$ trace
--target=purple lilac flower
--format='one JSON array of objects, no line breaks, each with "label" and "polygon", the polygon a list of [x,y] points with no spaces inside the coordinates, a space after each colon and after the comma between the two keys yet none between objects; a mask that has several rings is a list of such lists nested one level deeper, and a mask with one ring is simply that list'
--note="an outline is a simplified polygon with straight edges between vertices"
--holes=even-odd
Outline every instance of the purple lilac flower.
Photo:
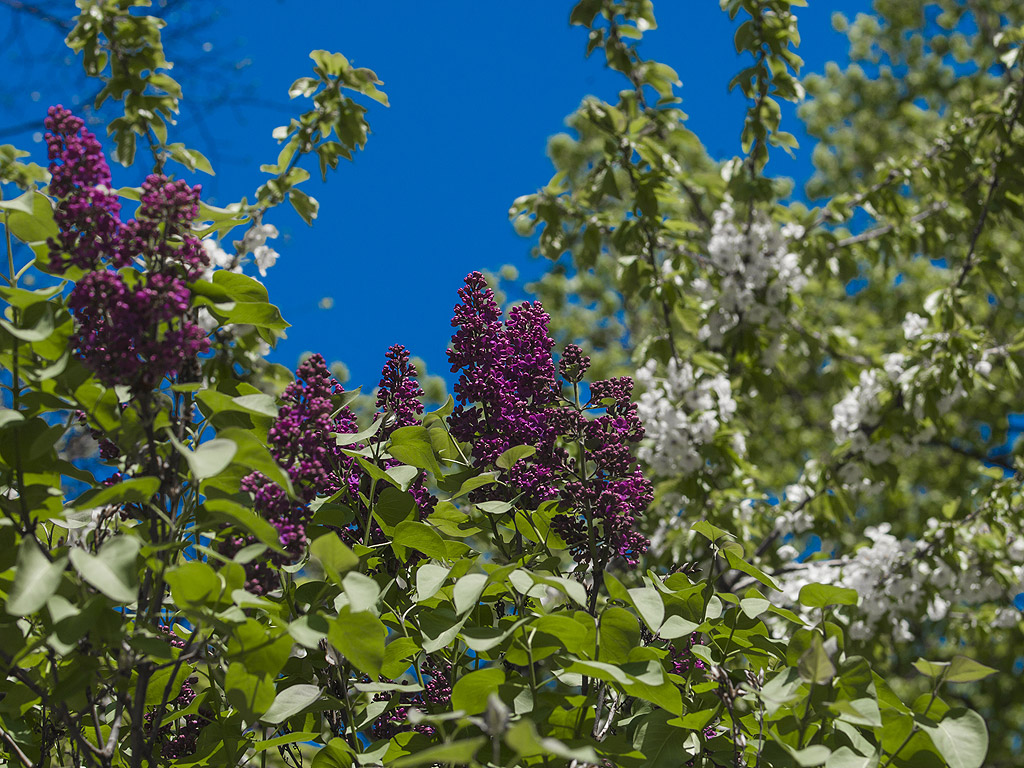
[{"label": "purple lilac flower", "polygon": [[452,435],[458,440],[472,444],[472,455],[476,466],[489,466],[507,449],[522,445],[535,447],[536,453],[530,462],[513,466],[514,484],[524,495],[524,503],[534,506],[557,495],[554,481],[559,468],[565,464],[565,453],[555,445],[558,434],[552,422],[550,408],[556,401],[554,365],[551,353],[554,343],[546,331],[549,318],[539,303],[525,303],[510,310],[507,323],[500,322],[501,312],[481,273],[473,272],[465,280],[465,286],[458,291],[462,302],[455,307],[452,324],[456,329],[448,354],[452,372],[459,372],[460,376],[454,388],[458,402],[449,420]]},{"label": "purple lilac flower", "polygon": [[[450,707],[452,689],[451,684],[452,665],[443,659],[437,660],[427,655],[420,667],[421,676],[424,680],[424,690],[416,693],[398,693],[399,706],[384,713],[371,726],[371,732],[375,739],[390,738],[402,731],[410,730],[408,715],[410,709],[415,708],[428,711],[446,712]],[[433,726],[421,724],[411,729],[432,736],[436,731]],[[389,694],[381,693],[374,696],[378,702],[389,698]],[[390,683],[395,681],[381,677],[381,682]]]},{"label": "purple lilac flower", "polygon": [[388,349],[376,398],[377,418],[389,418],[387,422],[378,433],[382,438],[391,434],[394,429],[419,423],[418,415],[423,413],[424,407],[420,398],[424,393],[417,380],[418,373],[415,366],[410,362],[410,354],[403,344],[395,344]]},{"label": "purple lilac flower", "polygon": [[[257,594],[263,594],[276,586],[277,574],[271,565],[280,565],[297,559],[306,543],[305,529],[311,517],[309,503],[318,496],[329,496],[346,487],[356,498],[360,482],[353,459],[341,453],[331,433],[352,433],[358,430],[354,413],[346,406],[335,413],[333,398],[343,392],[341,385],[332,377],[322,356],[314,354],[298,367],[295,380],[287,386],[282,395],[283,404],[275,421],[268,433],[268,443],[272,456],[288,473],[297,498],[290,498],[284,489],[257,471],[242,479],[242,490],[252,494],[256,511],[271,522],[278,531],[279,541],[287,556],[275,555],[268,561],[247,564],[247,588]],[[254,540],[238,535],[224,544],[224,553],[230,556]]]},{"label": "purple lilac flower", "polygon": [[582,381],[591,363],[591,357],[583,355],[582,349],[574,344],[567,344],[559,361],[559,374],[566,381],[570,383],[578,383]]},{"label": "purple lilac flower", "polygon": [[[600,568],[616,557],[634,567],[649,541],[635,530],[636,521],[653,499],[652,487],[636,466],[631,448],[643,438],[643,429],[631,398],[633,383],[628,377],[594,382],[584,409],[604,412],[588,419],[571,399],[562,397],[552,356],[554,343],[547,332],[548,317],[539,303],[526,303],[510,309],[507,322],[501,323],[501,312],[480,272],[467,275],[452,322],[456,330],[448,353],[452,371],[460,374],[454,390],[459,401],[448,421],[454,438],[471,444],[475,467],[491,469],[496,458],[513,446],[532,446],[536,453],[501,472],[506,498],[516,497],[519,504],[530,508],[557,497],[563,510],[554,520],[555,530],[563,537],[577,562]],[[579,347],[569,344],[557,368],[565,382],[576,387],[583,379],[590,362]],[[473,501],[494,498],[502,492],[493,486],[474,492]],[[590,545],[590,527],[595,528],[596,552]]]},{"label": "purple lilac flower", "polygon": [[[420,399],[424,393],[417,380],[418,372],[410,360],[410,354],[404,345],[396,344],[388,349],[379,384],[376,402],[377,413],[374,419],[385,418],[390,419],[373,439],[377,441],[385,440],[397,428],[418,424],[425,407]],[[425,473],[420,473],[407,490],[415,498],[421,519],[429,515],[438,502],[425,486]],[[386,460],[385,468],[399,464],[391,460]]]},{"label": "purple lilac flower", "polygon": [[210,261],[200,240],[189,231],[190,224],[198,217],[201,187],[197,185],[191,187],[183,180],[172,181],[159,174],[150,174],[142,184],[140,204],[135,218],[124,226],[122,252],[130,257],[137,256],[143,259],[151,270],[162,271],[174,265],[180,269],[188,280],[197,280]]},{"label": "purple lilac flower", "polygon": [[68,304],[77,321],[72,341],[76,353],[105,385],[130,384],[139,389],[153,389],[165,375],[178,372],[210,347],[205,331],[185,317],[189,309],[189,291],[180,278],[159,273],[148,273],[132,286],[120,273],[104,270],[86,273],[69,295]]},{"label": "purple lilac flower", "polygon": [[[190,756],[195,752],[199,734],[203,727],[213,719],[213,711],[201,707],[198,713],[184,716],[161,728],[159,732],[159,757],[174,759]],[[192,676],[183,682],[177,696],[170,700],[164,713],[183,709],[191,704],[197,695],[193,687],[198,681],[198,677]],[[173,648],[183,649],[186,643],[175,635],[169,627],[164,626],[160,628],[169,638],[169,643]],[[155,713],[151,710],[145,714],[146,727],[151,727]]]},{"label": "purple lilac flower", "polygon": [[[51,268],[62,275],[71,266],[87,271],[69,295],[69,306],[77,321],[72,343],[76,354],[105,385],[127,384],[140,391],[156,388],[165,375],[176,375],[193,367],[198,356],[210,349],[207,335],[191,316],[190,294],[186,282],[197,278],[209,261],[198,240],[188,229],[198,214],[199,188],[155,174],[145,179],[137,217],[125,224],[120,221],[120,199],[110,188],[110,171],[97,138],[84,127],[83,121],[58,105],[50,108],[45,122],[51,177],[50,191],[58,198],[54,211],[59,234],[48,241]],[[145,268],[141,272],[130,269],[136,262]]]},{"label": "purple lilac flower", "polygon": [[49,240],[51,269],[61,274],[71,265],[87,270],[96,269],[103,257],[115,263],[120,261],[121,227],[119,197],[112,191],[110,169],[96,136],[85,128],[83,121],[58,104],[50,108],[44,122],[51,176],[50,191],[57,199],[54,214],[59,230],[58,236]]},{"label": "purple lilac flower", "polygon": [[692,669],[705,670],[706,666],[704,662],[693,654],[690,649],[700,641],[697,632],[689,635],[685,642],[685,648],[678,649],[675,643],[668,644],[670,671],[678,675],[687,676]]}]

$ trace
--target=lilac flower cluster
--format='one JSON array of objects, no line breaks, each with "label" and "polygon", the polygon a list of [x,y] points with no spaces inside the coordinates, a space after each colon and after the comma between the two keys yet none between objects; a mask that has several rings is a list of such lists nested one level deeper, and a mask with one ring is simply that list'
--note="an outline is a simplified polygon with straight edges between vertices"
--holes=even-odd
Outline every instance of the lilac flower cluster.
[{"label": "lilac flower cluster", "polygon": [[[414,708],[429,711],[443,712],[448,710],[451,702],[452,686],[451,679],[452,665],[443,659],[437,660],[428,655],[421,665],[420,673],[424,681],[424,690],[416,693],[398,693],[398,706],[387,711],[375,720],[370,729],[374,739],[389,739],[399,732],[409,730],[408,717],[409,709]],[[432,736],[435,732],[434,726],[420,724],[411,729]],[[381,693],[374,696],[378,702],[389,698],[389,694]],[[386,678],[381,678],[382,682],[391,683],[395,682]]]},{"label": "lilac flower cluster", "polygon": [[[566,542],[578,563],[586,563],[597,557],[596,566],[613,558],[621,558],[632,568],[649,546],[647,538],[634,529],[638,519],[653,501],[653,487],[635,463],[631,447],[642,440],[644,433],[632,396],[633,382],[628,377],[592,382],[587,408],[605,410],[602,415],[585,420],[581,413],[567,434],[584,450],[594,470],[588,474],[588,467],[573,465],[574,475],[564,483],[564,497],[572,511],[555,518],[553,527]],[[596,529],[593,543],[590,530],[592,524]]]},{"label": "lilac flower cluster", "polygon": [[[276,587],[278,578],[274,566],[297,560],[306,544],[306,528],[311,516],[309,504],[316,496],[328,496],[347,486],[355,497],[358,493],[359,478],[351,458],[342,454],[331,433],[352,433],[358,430],[354,413],[347,406],[335,412],[334,398],[343,392],[341,385],[332,377],[322,356],[314,354],[298,367],[295,380],[287,386],[282,395],[283,404],[275,421],[268,433],[268,443],[272,456],[287,471],[297,498],[290,498],[285,490],[257,471],[243,478],[241,489],[252,494],[255,509],[277,529],[280,544],[287,555],[276,554],[269,560],[247,564],[247,589],[256,594],[263,594]],[[236,536],[226,542],[224,552],[230,556],[253,541],[250,537]]]},{"label": "lilac flower cluster", "polygon": [[501,323],[501,312],[482,274],[473,271],[458,294],[462,302],[455,307],[452,325],[458,329],[453,336],[448,355],[451,371],[460,374],[454,389],[459,402],[448,420],[452,435],[458,440],[472,444],[472,455],[476,466],[490,466],[507,449],[522,445],[534,447],[537,452],[528,466],[520,462],[513,468],[515,486],[523,493],[526,504],[533,506],[557,496],[555,482],[558,468],[566,463],[566,453],[557,446],[555,373],[551,353],[554,343],[546,331],[549,318],[539,303],[525,303],[510,310],[507,323]]},{"label": "lilac flower cluster", "polygon": [[[174,759],[190,756],[195,752],[199,734],[203,727],[214,718],[212,711],[201,707],[197,714],[186,715],[160,729],[160,757]],[[177,697],[169,701],[165,713],[186,708],[195,700],[197,694],[192,686],[199,680],[194,676],[186,679],[182,684]],[[170,646],[180,649],[185,648],[186,643],[175,635],[168,627],[161,627],[162,631],[168,635]],[[151,727],[156,712],[148,711],[145,717],[146,725]]]},{"label": "lilac flower cluster", "polygon": [[[418,424],[425,407],[420,399],[425,394],[417,381],[418,371],[410,361],[410,354],[403,344],[395,344],[388,349],[377,392],[375,419],[388,419],[373,439],[382,441],[391,435],[395,429]],[[408,491],[416,501],[421,519],[429,515],[436,506],[437,500],[425,486],[425,473],[421,473],[410,485]],[[375,525],[374,541],[383,541],[383,532]],[[389,459],[384,462],[386,469],[398,465],[396,461]]]},{"label": "lilac flower cluster", "polygon": [[[354,459],[342,452],[333,435],[356,433],[359,429],[354,413],[347,406],[336,410],[334,400],[345,391],[331,375],[322,355],[313,355],[298,367],[295,380],[284,390],[278,416],[268,433],[268,445],[275,460],[287,471],[295,491],[295,498],[290,498],[284,489],[257,471],[242,479],[241,489],[252,496],[255,510],[275,527],[285,553],[247,565],[247,589],[256,594],[264,594],[278,585],[278,576],[275,567],[298,559],[307,543],[306,528],[311,518],[310,503],[317,497],[331,496],[341,491],[353,509],[362,509],[359,492],[369,493],[369,487],[360,488],[366,479]],[[416,380],[417,373],[404,346],[396,345],[389,349],[378,392],[377,405],[381,410],[376,419],[389,414],[395,420],[384,426],[372,439],[385,440],[395,428],[415,424],[424,407],[419,398],[423,393]],[[424,516],[434,508],[436,500],[427,489],[422,474],[409,488]],[[363,509],[364,515],[339,533],[348,544],[361,542],[369,512]],[[255,539],[247,536],[234,536],[225,543],[222,553],[232,556]],[[371,541],[384,541],[383,532],[374,524]],[[398,463],[387,459],[385,469]]]},{"label": "lilac flower cluster", "polygon": [[410,354],[403,344],[391,345],[387,352],[376,399],[377,417],[388,419],[378,434],[384,436],[390,435],[394,429],[418,423],[424,408],[420,398],[424,393],[417,380],[418,371],[410,361]]},{"label": "lilac flower cluster", "polygon": [[50,266],[53,271],[63,273],[70,264],[85,270],[96,270],[104,258],[118,267],[125,266],[121,250],[120,200],[111,188],[111,174],[101,146],[93,133],[84,128],[84,122],[58,104],[50,109],[44,122],[51,178],[49,190],[59,200],[53,213],[59,229],[58,237],[50,242]]},{"label": "lilac flower cluster", "polygon": [[[164,376],[178,374],[195,365],[196,358],[210,347],[206,334],[192,319],[187,281],[197,279],[207,264],[206,252],[188,227],[197,216],[200,189],[153,173],[144,181],[137,216],[126,223],[121,222],[119,197],[110,189],[111,174],[99,143],[80,118],[60,106],[51,107],[45,122],[51,177],[50,190],[58,199],[54,212],[59,234],[48,241],[51,270],[62,275],[72,266],[86,272],[69,296],[69,306],[77,321],[72,343],[77,354],[105,385],[127,384],[140,391],[155,388]],[[130,268],[137,263],[144,271]]]},{"label": "lilac flower cluster", "polygon": [[691,648],[699,642],[699,636],[696,632],[687,637],[685,648],[678,649],[674,643],[668,644],[670,671],[678,675],[687,676],[692,669],[705,670],[706,666],[702,660],[693,655]]},{"label": "lilac flower cluster", "polygon": [[[636,520],[652,502],[653,490],[636,465],[630,448],[642,439],[643,431],[632,396],[632,380],[624,378],[593,382],[586,404],[562,395],[562,386],[556,382],[552,350],[555,344],[548,333],[548,317],[539,303],[526,303],[510,309],[506,323],[481,273],[467,275],[451,324],[456,330],[448,354],[452,372],[460,374],[454,389],[459,401],[448,422],[454,438],[471,444],[474,466],[488,469],[505,450],[520,445],[533,447],[536,453],[502,472],[507,498],[515,495],[519,504],[534,508],[547,499],[559,499],[561,511],[553,525],[568,545],[577,562],[602,567],[616,557],[633,567],[649,543],[635,529]],[[577,394],[590,362],[579,347],[568,345],[559,364],[559,375]],[[473,499],[495,498],[494,486],[476,491]],[[588,410],[604,412],[590,419],[583,414]]]}]

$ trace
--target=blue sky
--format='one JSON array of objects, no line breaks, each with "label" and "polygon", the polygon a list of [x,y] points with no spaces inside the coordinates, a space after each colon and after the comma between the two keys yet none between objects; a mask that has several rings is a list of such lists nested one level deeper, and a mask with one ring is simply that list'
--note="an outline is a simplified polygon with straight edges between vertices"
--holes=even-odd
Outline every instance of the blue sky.
[{"label": "blue sky", "polygon": [[[171,61],[223,56],[225,61],[249,60],[244,68],[227,66],[198,82],[189,82],[186,67],[175,71],[186,93],[225,93],[202,117],[203,131],[186,108],[176,137],[208,155],[218,171],[217,178],[199,177],[208,198],[221,205],[252,193],[264,177],[257,166],[277,157],[271,130],[306,107],[301,101],[289,106],[286,90],[292,81],[310,71],[309,50],[323,48],[344,53],[354,64],[376,70],[391,101],[390,109],[372,105],[368,115],[373,133],[366,150],[322,184],[316,176],[303,187],[320,201],[320,216],[311,229],[283,208],[267,217],[283,234],[275,244],[282,257],[264,280],[293,327],[272,358],[291,366],[304,351],[319,351],[330,360],[344,360],[352,374],[350,385],[374,386],[386,347],[399,341],[427,361],[432,373],[443,373],[455,292],[467,272],[512,263],[531,276],[543,267],[528,257],[532,243],[515,235],[506,217],[511,201],[545,183],[552,173],[545,151],[547,137],[564,129],[564,120],[588,93],[613,101],[623,82],[604,68],[602,58],[583,59],[585,32],[568,26],[569,0],[521,0],[515,3],[456,1],[433,6],[404,0],[312,0],[299,4],[269,0],[223,3],[217,19],[203,29],[188,50],[168,49]],[[732,45],[733,26],[714,0],[664,0],[654,3],[660,27],[645,36],[643,55],[671,64],[680,73],[684,111],[713,156],[724,158],[737,153],[745,102],[726,85],[742,63]],[[826,60],[845,60],[844,38],[831,30],[831,13],[866,11],[868,0],[815,0],[799,14],[807,72],[821,71]],[[0,105],[12,123],[41,119],[48,103],[72,104],[77,80],[42,67],[30,67],[17,94],[7,96]],[[803,177],[810,170],[807,142],[795,161],[773,158],[770,173]],[[36,151],[45,163],[44,149],[28,130],[0,139]],[[130,174],[119,174],[115,183],[138,183]],[[5,28],[11,11],[0,9],[0,29]],[[318,308],[324,297],[334,299],[331,310]],[[6,64],[23,53],[8,47]],[[65,60],[68,74],[80,64]]]}]

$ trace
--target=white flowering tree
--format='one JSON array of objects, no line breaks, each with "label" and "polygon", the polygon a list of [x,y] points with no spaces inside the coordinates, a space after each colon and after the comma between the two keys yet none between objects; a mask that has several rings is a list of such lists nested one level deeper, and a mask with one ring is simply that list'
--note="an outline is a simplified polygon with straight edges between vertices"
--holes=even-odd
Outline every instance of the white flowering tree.
[{"label": "white flowering tree", "polygon": [[[677,95],[680,79],[667,64],[643,59],[638,41],[655,27],[652,4],[625,0],[595,0],[578,4],[572,18],[588,32],[588,48],[623,76],[625,88],[616,104],[587,98],[548,148],[557,172],[546,187],[515,202],[510,213],[519,233],[538,235],[536,253],[554,261],[549,274],[529,287],[548,305],[556,304],[559,333],[581,340],[603,371],[636,371],[646,435],[639,454],[659,483],[650,526],[650,565],[697,560],[707,543],[691,526],[704,520],[732,533],[745,554],[777,579],[785,604],[806,616],[812,613],[800,590],[817,582],[851,590],[838,614],[855,648],[897,672],[920,654],[945,661],[966,649],[1001,673],[962,695],[984,713],[996,738],[989,765],[1017,765],[1024,726],[1024,696],[1020,682],[1021,617],[1015,598],[1024,591],[1024,535],[1015,426],[1022,410],[1019,284],[1024,266],[1021,244],[1024,77],[1024,12],[1017,3],[876,2],[877,15],[833,20],[850,37],[852,65],[800,80],[798,3],[785,0],[721,0],[736,25],[735,47],[747,59],[731,84],[749,100],[740,157],[713,158],[687,126]],[[816,139],[816,174],[805,182],[812,204],[795,201],[792,181],[772,177],[770,158],[797,145],[781,120],[781,102],[797,102],[807,131]],[[731,573],[719,582],[741,596],[756,580]]]}]

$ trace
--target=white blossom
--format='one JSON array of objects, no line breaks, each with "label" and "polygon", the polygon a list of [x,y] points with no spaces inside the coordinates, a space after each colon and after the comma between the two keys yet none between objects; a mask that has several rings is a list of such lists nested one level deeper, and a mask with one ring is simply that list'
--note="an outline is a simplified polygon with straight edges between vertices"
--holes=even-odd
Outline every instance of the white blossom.
[{"label": "white blossom", "polygon": [[245,253],[254,252],[257,247],[263,246],[268,238],[275,239],[279,236],[279,232],[275,226],[268,224],[261,224],[251,227],[245,234],[242,248]]},{"label": "white blossom", "polygon": [[867,447],[868,437],[862,428],[878,417],[879,397],[884,388],[879,371],[875,369],[861,371],[858,384],[838,403],[834,407],[830,425],[837,443],[851,442],[854,450],[862,450]]},{"label": "white blossom", "polygon": [[216,239],[211,237],[202,239],[201,245],[207,257],[209,264],[203,275],[203,280],[212,281],[213,273],[215,269],[229,269],[234,272],[242,272],[241,265],[235,263],[235,257],[225,251]]},{"label": "white blossom", "polygon": [[259,270],[261,276],[266,276],[266,270],[275,264],[279,255],[275,250],[265,245],[260,245],[255,248],[253,253],[255,262]]},{"label": "white blossom", "polygon": [[[645,390],[638,400],[638,413],[645,426],[646,438],[638,453],[640,458],[649,464],[656,473],[665,476],[694,473],[706,465],[702,449],[713,441],[721,426],[732,419],[737,407],[728,378],[721,374],[711,374],[688,363],[679,364],[673,359],[669,363],[664,377],[656,376],[657,366],[656,361],[649,361],[637,371],[636,381]],[[745,447],[745,442],[733,440],[734,449]]]},{"label": "white blossom", "polygon": [[903,332],[906,340],[910,341],[918,338],[928,329],[928,320],[920,315],[909,311],[906,315],[902,325]]},{"label": "white blossom", "polygon": [[693,280],[691,286],[703,299],[706,322],[699,332],[699,337],[713,347],[721,346],[725,333],[744,322],[756,325],[778,326],[782,318],[780,307],[791,293],[798,292],[806,285],[807,276],[800,267],[798,255],[787,248],[787,241],[804,236],[803,228],[795,224],[788,224],[780,229],[764,212],[756,211],[747,222],[746,214],[738,218],[730,203],[726,202],[715,212],[711,236],[708,243],[708,260],[713,269],[714,278]]}]

